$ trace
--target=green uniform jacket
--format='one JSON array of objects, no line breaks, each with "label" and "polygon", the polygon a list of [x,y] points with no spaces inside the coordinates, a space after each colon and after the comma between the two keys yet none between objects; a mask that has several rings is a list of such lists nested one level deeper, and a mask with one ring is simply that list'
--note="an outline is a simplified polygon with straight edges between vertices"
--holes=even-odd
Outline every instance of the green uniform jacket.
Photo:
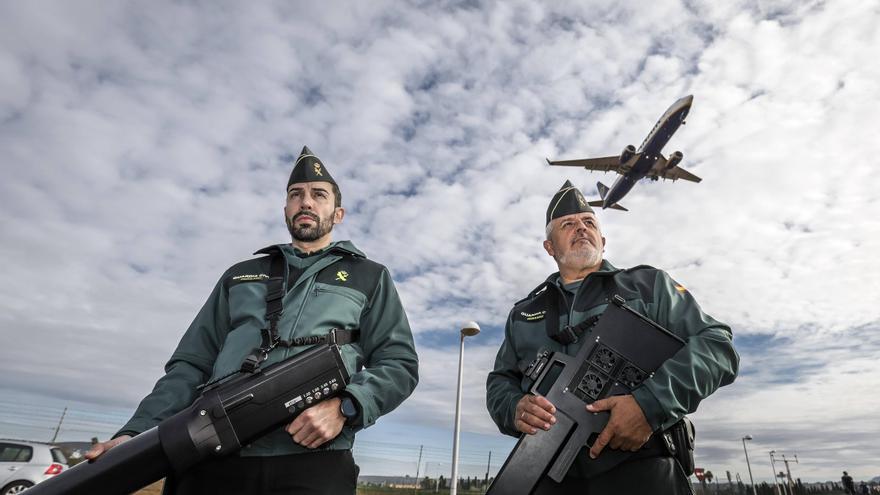
[{"label": "green uniform jacket", "polygon": [[[620,271],[604,260],[599,270],[586,277],[577,292],[568,314],[560,314],[560,328],[569,323],[575,325],[604,311],[611,294],[620,294],[629,306],[650,318],[685,340],[687,344],[632,393],[654,431],[668,428],[686,414],[695,411],[700,401],[714,392],[718,387],[731,383],[736,376],[739,358],[733,347],[731,329],[703,312],[689,292],[661,270],[646,265]],[[559,278],[556,272],[522,300],[516,303],[507,320],[504,340],[497,355],[494,370],[489,374],[487,382],[487,406],[490,414],[502,433],[514,436],[520,436],[514,425],[515,406],[532,385],[521,372],[541,349],[575,355],[587,336],[582,336],[577,343],[565,346],[547,336],[544,318],[547,307],[547,291],[559,291],[558,301],[564,300],[557,282]]]},{"label": "green uniform jacket", "polygon": [[[265,254],[280,250],[287,259],[287,269],[302,270],[298,277],[292,277],[283,301],[283,313],[277,325],[281,339],[327,334],[332,328],[361,329],[358,342],[341,346],[341,354],[352,379],[346,390],[356,400],[361,414],[357,424],[345,426],[338,437],[319,448],[339,450],[352,448],[355,431],[374,424],[378,417],[391,411],[410,395],[417,383],[418,362],[410,327],[391,278],[385,267],[369,260],[347,240],[332,244],[321,253],[312,257],[300,257],[290,245],[271,246],[258,252]],[[165,367],[165,374],[141,403],[132,418],[116,435],[141,433],[190,405],[198,396],[196,386],[238,370],[246,356],[261,344],[261,329],[267,326],[265,315],[266,281],[269,277],[270,255],[241,262],[227,270],[186,332]],[[241,456],[283,455],[310,451],[292,441],[290,435],[280,428],[242,449]],[[263,366],[282,360],[309,347],[275,348]]]}]

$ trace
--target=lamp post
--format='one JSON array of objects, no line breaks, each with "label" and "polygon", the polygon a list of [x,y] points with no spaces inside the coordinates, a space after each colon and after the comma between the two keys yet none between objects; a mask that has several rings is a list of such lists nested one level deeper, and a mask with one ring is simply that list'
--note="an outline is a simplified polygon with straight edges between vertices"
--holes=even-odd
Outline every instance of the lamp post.
[{"label": "lamp post", "polygon": [[745,435],[747,436],[742,437],[742,441],[746,460],[748,469],[749,472],[753,495],[757,495],[755,486],[750,466],[750,464],[746,447],[746,440],[750,441],[754,438],[750,435]]},{"label": "lamp post", "polygon": [[461,403],[463,368],[463,359],[464,341],[465,337],[477,335],[480,331],[479,325],[475,322],[471,321],[466,323],[460,331],[460,349],[458,373],[458,381],[456,402],[454,434],[452,469],[452,476],[450,482],[450,495],[457,495],[458,465],[458,450],[460,423]]}]

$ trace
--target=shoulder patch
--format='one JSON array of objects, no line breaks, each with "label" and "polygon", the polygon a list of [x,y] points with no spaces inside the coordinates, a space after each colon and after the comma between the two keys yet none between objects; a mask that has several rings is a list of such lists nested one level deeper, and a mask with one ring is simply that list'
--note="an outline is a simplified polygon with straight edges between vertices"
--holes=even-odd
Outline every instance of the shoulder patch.
[{"label": "shoulder patch", "polygon": [[547,310],[542,310],[529,313],[524,311],[520,311],[518,316],[522,317],[525,321],[539,321],[544,319],[547,312]]},{"label": "shoulder patch", "polygon": [[269,272],[270,256],[263,256],[261,257],[247,260],[237,263],[228,269],[224,275],[223,282],[227,290],[231,287],[242,283],[257,282],[264,282],[270,278]]},{"label": "shoulder patch", "polygon": [[547,285],[540,286],[527,297],[515,303],[512,312],[513,318],[517,320],[530,322],[543,320],[547,312]]}]

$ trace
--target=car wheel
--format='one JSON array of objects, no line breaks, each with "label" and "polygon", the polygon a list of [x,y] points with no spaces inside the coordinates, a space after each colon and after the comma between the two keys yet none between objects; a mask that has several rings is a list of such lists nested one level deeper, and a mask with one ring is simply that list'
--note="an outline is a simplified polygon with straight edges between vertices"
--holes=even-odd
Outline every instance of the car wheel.
[{"label": "car wheel", "polygon": [[32,487],[33,483],[26,481],[17,481],[8,485],[3,488],[2,495],[14,495],[19,494],[23,492],[28,488]]}]

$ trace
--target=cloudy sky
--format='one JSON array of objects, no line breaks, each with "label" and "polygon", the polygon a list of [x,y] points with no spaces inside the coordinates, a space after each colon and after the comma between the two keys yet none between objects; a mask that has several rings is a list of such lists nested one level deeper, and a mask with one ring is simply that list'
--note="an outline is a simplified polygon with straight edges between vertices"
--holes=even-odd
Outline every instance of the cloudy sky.
[{"label": "cloudy sky", "polygon": [[880,475],[879,437],[880,269],[880,180],[875,172],[880,114],[880,6],[872,0],[710,2],[663,0],[644,7],[641,2],[189,2],[0,2],[0,260],[0,437],[50,439],[64,407],[70,407],[59,440],[78,440],[112,434],[151,388],[177,341],[225,268],[267,244],[289,241],[282,219],[284,187],[293,159],[305,143],[321,157],[341,184],[348,213],[335,238],[348,239],[391,270],[410,319],[421,359],[421,383],[409,402],[360,435],[356,453],[364,474],[449,473],[459,327],[466,320],[478,320],[484,331],[467,342],[461,473],[476,476],[497,469],[515,441],[498,434],[484,407],[484,387],[510,306],[556,268],[541,247],[545,204],[567,177],[595,197],[595,182],[615,177],[547,166],[543,159],[618,154],[626,144],[638,144],[671,101],[690,93],[696,97],[687,123],[665,149],[685,153],[681,166],[703,178],[703,183],[640,183],[623,202],[631,212],[601,212],[607,258],[619,266],[649,264],[666,269],[692,292],[708,312],[731,325],[742,360],[739,379],[699,406],[697,466],[748,478],[741,437],[750,433],[749,451],[756,480],[771,478],[768,450],[799,456],[791,474],[806,480],[837,479],[844,468],[858,479]]}]

